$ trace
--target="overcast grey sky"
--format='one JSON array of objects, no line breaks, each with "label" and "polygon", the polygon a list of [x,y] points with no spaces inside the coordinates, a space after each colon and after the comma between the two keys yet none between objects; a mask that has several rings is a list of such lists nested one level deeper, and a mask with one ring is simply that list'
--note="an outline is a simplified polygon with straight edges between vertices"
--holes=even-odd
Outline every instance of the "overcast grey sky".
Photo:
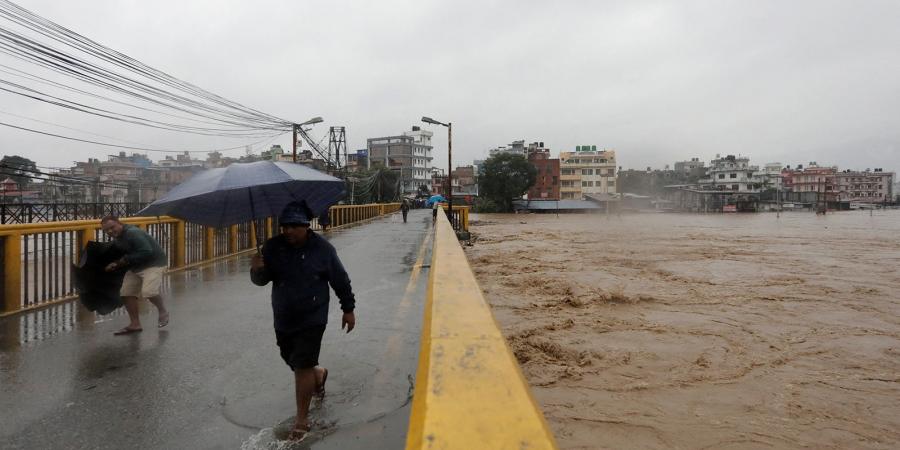
[{"label": "overcast grey sky", "polygon": [[[435,167],[446,167],[446,129],[420,123],[423,114],[454,125],[454,166],[484,157],[487,149],[519,139],[544,142],[555,154],[585,143],[617,150],[618,164],[627,168],[658,167],[695,156],[707,161],[717,153],[749,155],[752,163],[806,164],[811,161],[853,169],[872,167],[900,170],[900,2],[896,1],[398,1],[249,1],[19,0],[20,5],[110,47],[217,94],[274,115],[299,122],[318,115],[326,120],[311,133],[322,138],[333,125],[347,126],[350,150],[365,148],[365,138],[398,134],[416,124],[435,131]],[[0,110],[143,143],[203,149],[239,145],[245,141],[200,137],[120,125],[0,94]],[[0,128],[0,154],[23,154],[43,165],[58,166],[119,151]],[[35,122],[0,114],[0,121],[36,127]],[[90,138],[75,132],[39,125],[41,129]],[[289,136],[275,141],[289,149]]]}]

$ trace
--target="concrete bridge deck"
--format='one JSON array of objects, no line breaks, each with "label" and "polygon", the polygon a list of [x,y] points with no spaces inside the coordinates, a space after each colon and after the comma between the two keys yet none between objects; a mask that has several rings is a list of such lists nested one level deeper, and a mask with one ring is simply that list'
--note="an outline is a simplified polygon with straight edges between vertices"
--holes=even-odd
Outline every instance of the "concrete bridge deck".
[{"label": "concrete bridge deck", "polygon": [[[101,318],[72,303],[0,319],[0,447],[16,449],[53,448],[272,448],[273,428],[291,419],[295,412],[292,375],[279,356],[275,343],[269,299],[270,287],[257,287],[249,281],[249,255],[169,275],[166,299],[173,316],[165,329],[155,329],[156,309],[142,301],[143,333],[114,337],[112,333],[127,322],[123,310]],[[335,298],[320,360],[330,371],[326,399],[312,410],[313,419],[327,430],[299,448],[403,448],[405,440],[413,380],[415,376],[430,253],[431,219],[429,211],[413,210],[406,225],[398,214],[381,217],[357,226],[325,233],[336,247],[350,275],[357,298],[357,327],[350,335],[340,331],[340,312]]]}]

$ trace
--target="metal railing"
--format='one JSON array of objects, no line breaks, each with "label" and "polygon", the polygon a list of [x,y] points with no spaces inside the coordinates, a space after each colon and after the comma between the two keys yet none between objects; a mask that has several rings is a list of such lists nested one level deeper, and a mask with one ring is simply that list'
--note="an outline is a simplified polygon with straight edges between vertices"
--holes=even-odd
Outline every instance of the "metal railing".
[{"label": "metal railing", "polygon": [[[71,299],[76,293],[71,277],[71,266],[77,263],[88,241],[106,242],[110,238],[101,232],[99,220],[86,220],[0,225],[0,308],[0,316],[33,309]],[[278,232],[277,221],[271,218],[216,229],[182,221],[171,217],[149,218],[121,218],[123,223],[138,226],[156,239],[167,253],[169,270],[177,270],[255,249],[257,242],[255,228],[260,236],[270,237]],[[397,211],[400,203],[392,204],[350,205],[332,206],[329,211],[330,227],[339,227]],[[314,229],[322,230],[317,219],[311,224]]]},{"label": "metal railing", "polygon": [[0,204],[0,224],[17,224],[94,219],[99,219],[107,215],[115,215],[121,217],[128,217],[132,216],[145,207],[147,203],[59,203],[11,204]]},{"label": "metal railing", "polygon": [[468,218],[470,207],[468,206],[454,206],[452,213],[448,212],[446,206],[443,206],[445,212],[450,223],[455,231],[468,231],[469,222]]}]

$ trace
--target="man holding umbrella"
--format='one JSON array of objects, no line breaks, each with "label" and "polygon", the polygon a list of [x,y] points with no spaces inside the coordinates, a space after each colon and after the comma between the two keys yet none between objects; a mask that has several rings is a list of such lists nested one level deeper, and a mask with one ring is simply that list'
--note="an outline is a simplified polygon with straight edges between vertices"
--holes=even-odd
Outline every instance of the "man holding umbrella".
[{"label": "man holding umbrella", "polygon": [[139,298],[145,297],[158,308],[158,327],[162,328],[169,323],[169,314],[160,295],[160,287],[167,263],[167,256],[155,239],[140,228],[130,225],[122,224],[116,216],[108,215],[101,220],[101,227],[104,233],[114,239],[114,244],[124,255],[118,260],[110,263],[105,267],[106,272],[113,272],[122,269],[127,269],[121,288],[121,296],[130,320],[129,325],[113,333],[117,336],[141,332],[142,328],[139,315]]},{"label": "man holding umbrella", "polygon": [[355,300],[349,277],[332,245],[310,229],[310,220],[314,216],[305,203],[293,202],[286,206],[279,217],[281,235],[268,240],[263,247],[262,254],[254,255],[251,265],[251,281],[260,286],[273,282],[271,299],[276,337],[281,356],[294,372],[297,415],[289,440],[302,440],[310,430],[309,407],[313,394],[323,395],[329,371],[318,365],[321,342],[328,318],[329,283],[337,294],[343,312],[342,327],[349,333],[355,326]]}]

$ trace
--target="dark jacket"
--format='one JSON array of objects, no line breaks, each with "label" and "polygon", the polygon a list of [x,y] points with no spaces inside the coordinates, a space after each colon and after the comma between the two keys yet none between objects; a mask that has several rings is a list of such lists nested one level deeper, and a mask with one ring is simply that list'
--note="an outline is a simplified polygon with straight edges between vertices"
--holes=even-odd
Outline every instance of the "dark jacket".
[{"label": "dark jacket", "polygon": [[292,246],[280,235],[267,241],[262,250],[265,268],[255,271],[251,270],[251,279],[254,284],[262,286],[272,281],[271,303],[273,310],[275,330],[285,332],[295,331],[310,327],[325,325],[328,319],[328,308],[330,297],[329,283],[339,298],[342,311],[351,313],[355,307],[355,301],[349,277],[332,245],[316,233],[309,231],[309,238],[303,247],[297,248]]},{"label": "dark jacket", "polygon": [[149,267],[163,267],[167,265],[168,261],[167,257],[157,241],[147,233],[138,227],[125,224],[123,228],[122,234],[115,239],[115,245],[124,255],[121,260],[127,269],[133,271],[139,271]]}]

